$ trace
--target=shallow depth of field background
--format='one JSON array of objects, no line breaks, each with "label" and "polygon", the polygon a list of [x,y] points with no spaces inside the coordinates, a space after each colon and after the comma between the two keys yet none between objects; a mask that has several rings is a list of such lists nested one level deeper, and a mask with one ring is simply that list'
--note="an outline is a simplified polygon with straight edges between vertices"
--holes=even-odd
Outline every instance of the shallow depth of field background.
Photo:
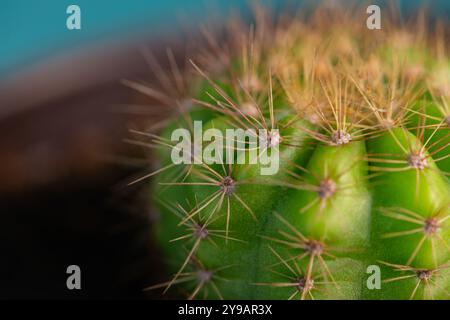
[{"label": "shallow depth of field background", "polygon": [[[155,80],[145,63],[140,50],[145,47],[153,51],[164,66],[165,47],[171,46],[179,61],[184,61],[200,24],[213,21],[218,25],[234,13],[249,17],[248,1],[238,0],[191,1],[117,0],[39,1],[7,0],[0,3],[0,251],[0,298],[160,298],[158,293],[141,292],[143,287],[161,281],[164,272],[162,260],[152,243],[150,229],[155,213],[150,209],[148,191],[145,184],[126,187],[127,178],[138,173],[146,165],[145,154],[141,149],[127,145],[122,140],[128,136],[128,129],[160,120],[165,111],[153,109],[145,112],[129,112],[125,104],[153,104],[119,83],[122,78],[143,79],[151,83]],[[431,12],[445,19],[450,18],[450,2],[446,0],[426,1],[415,0],[398,2],[404,14],[425,3]],[[82,291],[69,291],[66,287],[66,267],[72,264],[80,265],[82,272]],[[82,30],[66,30],[66,9],[71,3],[81,6]],[[276,11],[288,5],[298,5],[299,1],[272,1],[257,2],[268,4]]]}]

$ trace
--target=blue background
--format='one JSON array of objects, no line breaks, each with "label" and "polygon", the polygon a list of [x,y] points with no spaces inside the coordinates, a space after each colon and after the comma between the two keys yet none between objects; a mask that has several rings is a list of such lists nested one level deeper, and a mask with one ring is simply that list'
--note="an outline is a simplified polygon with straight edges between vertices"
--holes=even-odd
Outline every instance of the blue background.
[{"label": "blue background", "polygon": [[[3,0],[0,3],[0,75],[4,74],[44,58],[91,43],[99,39],[125,37],[142,33],[149,35],[160,35],[180,27],[180,18],[197,24],[211,17],[211,12],[219,13],[223,19],[233,10],[245,11],[248,7],[248,1],[243,0],[105,0]],[[82,24],[82,30],[70,31],[66,29],[66,9],[71,3],[81,6]],[[449,18],[450,0],[431,0],[424,3],[429,3],[431,10]],[[412,8],[425,2],[419,0],[400,1],[402,9]],[[279,4],[287,1],[258,1],[274,4]],[[380,1],[370,1],[375,4]]]}]

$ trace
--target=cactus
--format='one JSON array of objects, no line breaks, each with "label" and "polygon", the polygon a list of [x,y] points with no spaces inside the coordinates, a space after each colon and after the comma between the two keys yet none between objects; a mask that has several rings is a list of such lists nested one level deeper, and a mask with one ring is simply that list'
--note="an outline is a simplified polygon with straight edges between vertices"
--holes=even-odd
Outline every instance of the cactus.
[{"label": "cactus", "polygon": [[[421,16],[409,26],[403,27],[385,15],[382,30],[373,31],[365,29],[365,16],[349,10],[318,8],[306,19],[285,19],[275,27],[266,14],[258,8],[255,28],[233,22],[228,40],[219,41],[207,34],[208,43],[213,49],[202,52],[191,61],[195,79],[182,79],[173,62],[172,74],[163,78],[166,82],[173,78],[175,86],[187,85],[192,103],[175,116],[158,134],[148,131],[134,132],[156,151],[161,167],[140,179],[151,177],[153,199],[161,214],[154,230],[167,262],[169,281],[148,287],[176,293],[192,299],[450,299],[450,187],[447,177],[450,172],[450,61],[440,23],[431,31],[427,30],[428,21]],[[248,143],[243,142],[244,152],[233,155],[226,146],[214,153],[224,161],[229,156],[235,163],[195,163],[199,155],[190,150],[186,156],[192,163],[174,164],[170,155],[181,150],[171,135],[176,128],[184,128],[194,137],[194,121],[201,121],[204,129],[214,129],[216,136],[200,143],[204,151],[211,141],[225,137],[227,129],[255,129],[263,143],[258,145],[258,151],[267,154],[279,150],[279,169],[274,175],[261,175],[262,165],[251,151]],[[369,265],[380,267],[381,288],[369,288],[367,284]],[[185,102],[189,97],[170,96],[171,101]],[[162,94],[148,89],[150,96],[160,98]],[[237,150],[238,141],[233,141],[232,150]]]}]

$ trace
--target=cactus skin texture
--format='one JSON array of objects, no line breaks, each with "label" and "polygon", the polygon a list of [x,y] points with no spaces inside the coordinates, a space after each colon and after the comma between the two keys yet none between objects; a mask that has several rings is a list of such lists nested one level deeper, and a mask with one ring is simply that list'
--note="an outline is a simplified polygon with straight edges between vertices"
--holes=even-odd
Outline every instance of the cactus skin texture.
[{"label": "cactus skin texture", "polygon": [[[233,22],[229,40],[209,40],[212,49],[202,53],[190,63],[197,76],[185,81],[189,87],[190,108],[184,109],[157,136],[145,129],[139,136],[151,141],[162,167],[152,173],[152,193],[160,215],[155,227],[155,236],[166,259],[169,272],[167,281],[148,288],[192,299],[450,299],[450,186],[447,178],[450,172],[450,62],[441,25],[426,31],[427,20],[419,19],[410,26],[401,27],[386,17],[381,31],[366,30],[364,10],[360,8],[354,12],[315,8],[308,21],[295,18],[275,28],[263,9],[257,8],[255,29],[246,28],[243,23]],[[260,164],[197,164],[173,165],[170,156],[175,142],[170,141],[172,131],[178,127],[191,130],[194,120],[202,121],[204,129],[213,127],[223,133],[228,128],[278,128],[280,137],[273,137],[266,151],[279,146],[280,167],[275,175],[260,175]],[[374,265],[380,268],[381,289],[370,289],[368,267]],[[166,76],[177,84],[177,71]]]}]

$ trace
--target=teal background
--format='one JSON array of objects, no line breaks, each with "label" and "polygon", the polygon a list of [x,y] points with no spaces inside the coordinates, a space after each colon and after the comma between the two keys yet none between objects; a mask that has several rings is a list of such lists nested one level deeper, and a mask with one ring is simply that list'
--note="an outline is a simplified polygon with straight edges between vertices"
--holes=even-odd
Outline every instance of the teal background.
[{"label": "teal background", "polygon": [[[143,33],[150,36],[162,35],[166,32],[176,32],[176,28],[180,28],[180,21],[186,21],[196,25],[209,19],[214,15],[218,18],[224,18],[232,11],[247,12],[249,0],[147,0],[1,0],[0,5],[0,75],[28,65],[61,52],[74,49],[102,39],[125,37]],[[404,9],[412,8],[423,3],[428,3],[432,11],[449,18],[450,0],[422,1],[418,0],[400,1],[400,6]],[[70,31],[66,29],[66,9],[71,3],[81,6],[82,22],[82,30]],[[271,4],[298,3],[302,1],[257,1]],[[381,1],[368,1],[373,4]]]}]

